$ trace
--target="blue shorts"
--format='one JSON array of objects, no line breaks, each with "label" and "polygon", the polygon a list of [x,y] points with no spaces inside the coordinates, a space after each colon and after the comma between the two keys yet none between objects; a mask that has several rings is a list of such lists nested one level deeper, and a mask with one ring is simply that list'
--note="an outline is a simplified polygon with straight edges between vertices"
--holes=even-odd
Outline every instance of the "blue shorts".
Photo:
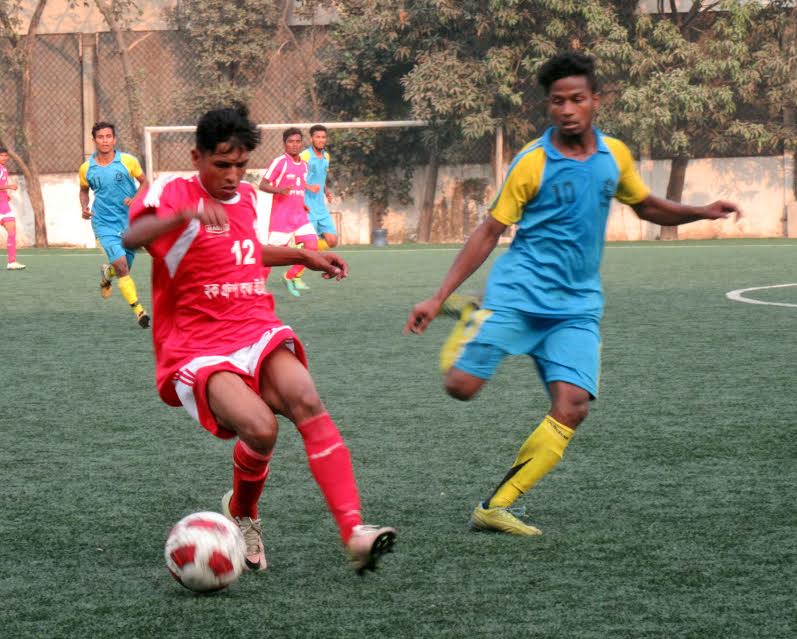
[{"label": "blue shorts", "polygon": [[316,210],[311,209],[308,216],[310,222],[314,228],[318,236],[321,236],[328,233],[330,234],[337,235],[337,230],[330,214],[328,210],[326,208],[322,209]]},{"label": "blue shorts", "polygon": [[587,391],[593,399],[597,396],[600,372],[600,351],[601,347],[599,321],[593,318],[546,318],[513,311],[490,311],[485,309],[472,314],[475,332],[467,330],[468,339],[464,344],[454,364],[457,369],[483,379],[490,379],[500,363],[508,355],[526,354],[534,358],[539,374],[546,386],[555,381],[563,381],[577,386]]},{"label": "blue shorts", "polygon": [[126,257],[128,268],[131,268],[135,257],[135,251],[129,249],[125,249],[122,244],[122,231],[116,231],[101,229],[96,229],[95,232],[97,239],[108,257],[108,261],[112,263],[123,257]]}]

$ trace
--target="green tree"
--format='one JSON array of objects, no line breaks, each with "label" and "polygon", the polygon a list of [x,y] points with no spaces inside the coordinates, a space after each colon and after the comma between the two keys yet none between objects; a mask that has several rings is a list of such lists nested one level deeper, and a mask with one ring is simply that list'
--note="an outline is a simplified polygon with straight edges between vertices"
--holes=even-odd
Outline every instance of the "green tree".
[{"label": "green tree", "polygon": [[[755,115],[760,101],[752,90],[760,78],[755,65],[751,64],[750,32],[760,11],[758,4],[737,0],[693,0],[687,11],[653,15],[635,14],[631,30],[635,53],[626,69],[627,78],[613,106],[612,118],[617,129],[647,155],[673,158],[666,196],[676,201],[682,198],[686,170],[690,157],[727,152],[741,145],[749,149],[762,150],[777,145],[778,133],[765,122],[757,121]],[[663,227],[660,239],[677,239],[677,227]],[[659,2],[660,11],[664,9],[664,2]]]},{"label": "green tree", "polygon": [[[535,73],[544,60],[562,49],[577,48],[599,56],[608,70],[632,56],[625,31],[611,8],[596,0],[488,0],[407,0],[400,2],[365,0],[335,3],[341,16],[328,57],[332,61],[321,78],[321,95],[326,107],[340,119],[388,119],[413,117],[429,121],[430,127],[421,134],[410,135],[388,131],[356,135],[363,149],[346,149],[350,184],[366,192],[378,211],[392,194],[404,196],[412,162],[428,162],[427,186],[435,187],[438,161],[466,143],[493,134],[499,125],[507,130],[507,142],[517,149],[539,131],[544,122],[543,96],[536,86]],[[431,206],[428,189],[421,210],[418,236],[421,241],[429,237]],[[391,177],[397,155],[402,158],[403,176]]]},{"label": "green tree", "polygon": [[35,40],[41,17],[46,5],[46,0],[37,0],[24,38],[19,35],[22,28],[19,12],[20,3],[0,0],[0,64],[10,76],[16,92],[16,112],[13,117],[0,119],[0,143],[7,147],[12,158],[24,175],[28,193],[34,213],[35,243],[38,247],[47,247],[47,236],[45,212],[37,160],[38,149],[32,105],[31,63],[34,50]]},{"label": "green tree", "polygon": [[142,102],[139,92],[139,86],[124,34],[125,28],[133,11],[140,12],[134,0],[93,0],[114,38],[117,53],[120,58],[124,79],[125,94],[127,102],[128,120],[130,130],[137,147],[139,157],[143,157],[144,150],[143,144],[144,115]]},{"label": "green tree", "polygon": [[[785,150],[793,154],[797,148],[797,118],[795,114],[797,102],[797,5],[791,0],[772,0],[765,5],[759,7],[751,23],[748,39],[750,43],[753,81],[746,87],[745,98],[747,103],[755,106],[747,111],[757,127],[765,127],[783,143]],[[797,189],[797,174],[793,178]]]},{"label": "green tree", "polygon": [[288,10],[289,0],[180,0],[165,13],[180,35],[181,58],[186,66],[185,75],[191,78],[192,88],[182,98],[182,110],[185,117],[192,118],[207,109],[234,102],[249,103],[251,87],[262,75],[270,54],[278,48],[277,36]]},{"label": "green tree", "polygon": [[[347,0],[332,2],[339,17],[321,54],[324,66],[317,76],[319,102],[329,119],[340,121],[367,120],[371,121],[404,120],[411,118],[411,106],[403,99],[402,77],[411,70],[416,44],[422,33],[432,33],[434,21],[408,34],[404,32],[404,10],[397,3],[384,0]],[[372,228],[380,228],[389,202],[392,197],[405,204],[410,201],[410,182],[417,163],[428,158],[417,129],[391,129],[332,130],[330,140],[335,152],[335,189],[342,195],[355,192],[363,193],[368,198]]]}]

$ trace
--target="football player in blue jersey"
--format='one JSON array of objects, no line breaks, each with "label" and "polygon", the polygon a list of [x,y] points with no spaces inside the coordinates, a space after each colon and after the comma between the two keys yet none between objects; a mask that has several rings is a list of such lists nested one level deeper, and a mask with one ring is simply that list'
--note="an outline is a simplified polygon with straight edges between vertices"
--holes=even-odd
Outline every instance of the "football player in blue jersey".
[{"label": "football player in blue jersey", "polygon": [[[132,309],[140,326],[144,328],[149,327],[150,317],[139,300],[135,284],[130,274],[135,255],[135,251],[123,249],[121,236],[128,228],[129,205],[138,193],[147,189],[147,180],[138,160],[133,155],[117,151],[115,126],[107,122],[97,122],[92,129],[92,134],[97,151],[79,167],[80,190],[79,195],[83,219],[91,220],[92,228],[108,259],[108,263],[102,265],[100,271],[100,294],[104,299],[112,295],[111,279],[116,277],[121,294]],[[89,190],[94,192],[93,204],[89,206]]]},{"label": "football player in blue jersey", "polygon": [[540,69],[538,79],[547,96],[547,107],[553,125],[539,138],[526,145],[514,159],[487,218],[468,239],[434,296],[413,306],[403,332],[421,334],[441,310],[445,300],[486,260],[509,225],[517,224],[516,234],[507,252],[497,259],[488,278],[483,304],[466,307],[440,354],[447,394],[464,401],[474,397],[507,355],[527,354],[533,358],[550,397],[549,411],[522,445],[511,468],[492,493],[475,507],[470,520],[474,528],[527,536],[542,534],[540,530],[516,517],[508,508],[559,462],[578,425],[588,416],[589,402],[597,396],[600,362],[600,323],[604,304],[599,271],[611,198],[629,205],[641,219],[661,225],[677,225],[703,219],[722,219],[741,212],[733,202],[717,201],[705,206],[691,206],[652,196],[638,174],[630,150],[620,140],[605,135],[592,124],[600,101],[592,57],[568,51],[549,59]]}]

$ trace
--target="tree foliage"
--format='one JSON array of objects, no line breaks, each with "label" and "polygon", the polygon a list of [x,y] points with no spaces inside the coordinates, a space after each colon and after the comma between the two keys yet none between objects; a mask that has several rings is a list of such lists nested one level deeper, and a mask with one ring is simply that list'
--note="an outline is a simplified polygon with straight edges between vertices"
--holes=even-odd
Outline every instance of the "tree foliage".
[{"label": "tree foliage", "polygon": [[181,37],[180,47],[185,77],[191,78],[192,89],[182,98],[184,115],[192,117],[210,108],[234,102],[249,103],[251,86],[261,76],[270,54],[276,47],[276,36],[289,0],[178,0],[174,7],[166,11],[169,21],[178,31]]},{"label": "tree foliage", "polygon": [[576,48],[599,56],[608,70],[632,56],[625,30],[612,10],[597,0],[459,0],[342,0],[334,3],[341,19],[334,29],[331,45],[324,57],[329,63],[319,79],[321,99],[334,118],[344,120],[421,118],[431,124],[422,131],[373,130],[335,138],[337,155],[344,158],[346,183],[352,190],[365,191],[377,208],[384,207],[391,196],[406,201],[414,165],[431,160],[473,161],[470,143],[493,135],[498,125],[506,127],[508,141],[517,149],[544,125],[543,96],[536,85],[536,72],[543,61],[561,49]]},{"label": "tree foliage", "polygon": [[742,147],[758,151],[773,148],[778,137],[772,128],[756,121],[755,114],[761,111],[762,103],[754,88],[761,78],[751,60],[751,42],[749,36],[760,8],[753,3],[730,0],[711,3],[712,12],[706,11],[706,3],[694,0],[688,12],[678,15],[636,15],[632,36],[635,52],[627,69],[627,77],[615,105],[615,120],[619,129],[626,138],[655,155],[667,157],[686,158],[715,153],[729,153]]},{"label": "tree foliage", "polygon": [[25,177],[28,194],[34,214],[35,245],[47,247],[47,232],[43,199],[37,159],[40,148],[37,142],[33,116],[32,101],[33,97],[31,67],[37,29],[47,0],[37,0],[25,38],[20,37],[21,22],[18,3],[0,0],[0,64],[7,67],[13,81],[16,93],[16,106],[12,118],[0,117],[0,143],[7,147],[12,158]]},{"label": "tree foliage", "polygon": [[[546,59],[562,50],[577,49],[599,58],[607,86],[611,86],[613,78],[607,72],[618,68],[632,55],[625,31],[611,8],[596,0],[504,0],[451,2],[447,0],[428,0],[423,3],[437,17],[438,25],[433,36],[427,39],[415,60],[414,68],[404,77],[405,97],[411,102],[416,117],[454,123],[459,135],[465,138],[478,138],[504,125],[514,146],[524,143],[545,125],[542,93],[536,84],[536,73]],[[407,25],[427,18],[408,9]]]},{"label": "tree foliage", "polygon": [[[412,36],[401,33],[401,24],[405,14],[396,2],[385,0],[348,0],[333,2],[339,18],[321,55],[325,66],[317,76],[319,99],[330,119],[340,121],[363,120],[406,120],[412,117],[411,106],[404,100],[401,80],[412,68],[421,35],[433,36],[434,22],[430,22]],[[372,223],[377,227],[391,197],[403,202],[409,201],[410,180],[417,164],[429,157],[421,133],[415,129],[390,129],[333,130],[331,140],[335,154],[335,188],[340,195],[359,191],[367,196],[371,205]]]}]

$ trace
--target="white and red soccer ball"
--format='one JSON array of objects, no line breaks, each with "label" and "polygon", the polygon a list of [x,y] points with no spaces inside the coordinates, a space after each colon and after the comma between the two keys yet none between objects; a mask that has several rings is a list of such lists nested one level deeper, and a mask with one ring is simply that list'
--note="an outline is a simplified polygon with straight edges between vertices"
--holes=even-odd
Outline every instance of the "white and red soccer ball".
[{"label": "white and red soccer ball", "polygon": [[221,514],[213,512],[200,512],[186,516],[173,527],[168,536],[165,548],[165,558],[168,570],[177,581],[190,590],[201,592],[220,590],[231,584],[240,576],[245,564],[245,542],[239,527]]}]

